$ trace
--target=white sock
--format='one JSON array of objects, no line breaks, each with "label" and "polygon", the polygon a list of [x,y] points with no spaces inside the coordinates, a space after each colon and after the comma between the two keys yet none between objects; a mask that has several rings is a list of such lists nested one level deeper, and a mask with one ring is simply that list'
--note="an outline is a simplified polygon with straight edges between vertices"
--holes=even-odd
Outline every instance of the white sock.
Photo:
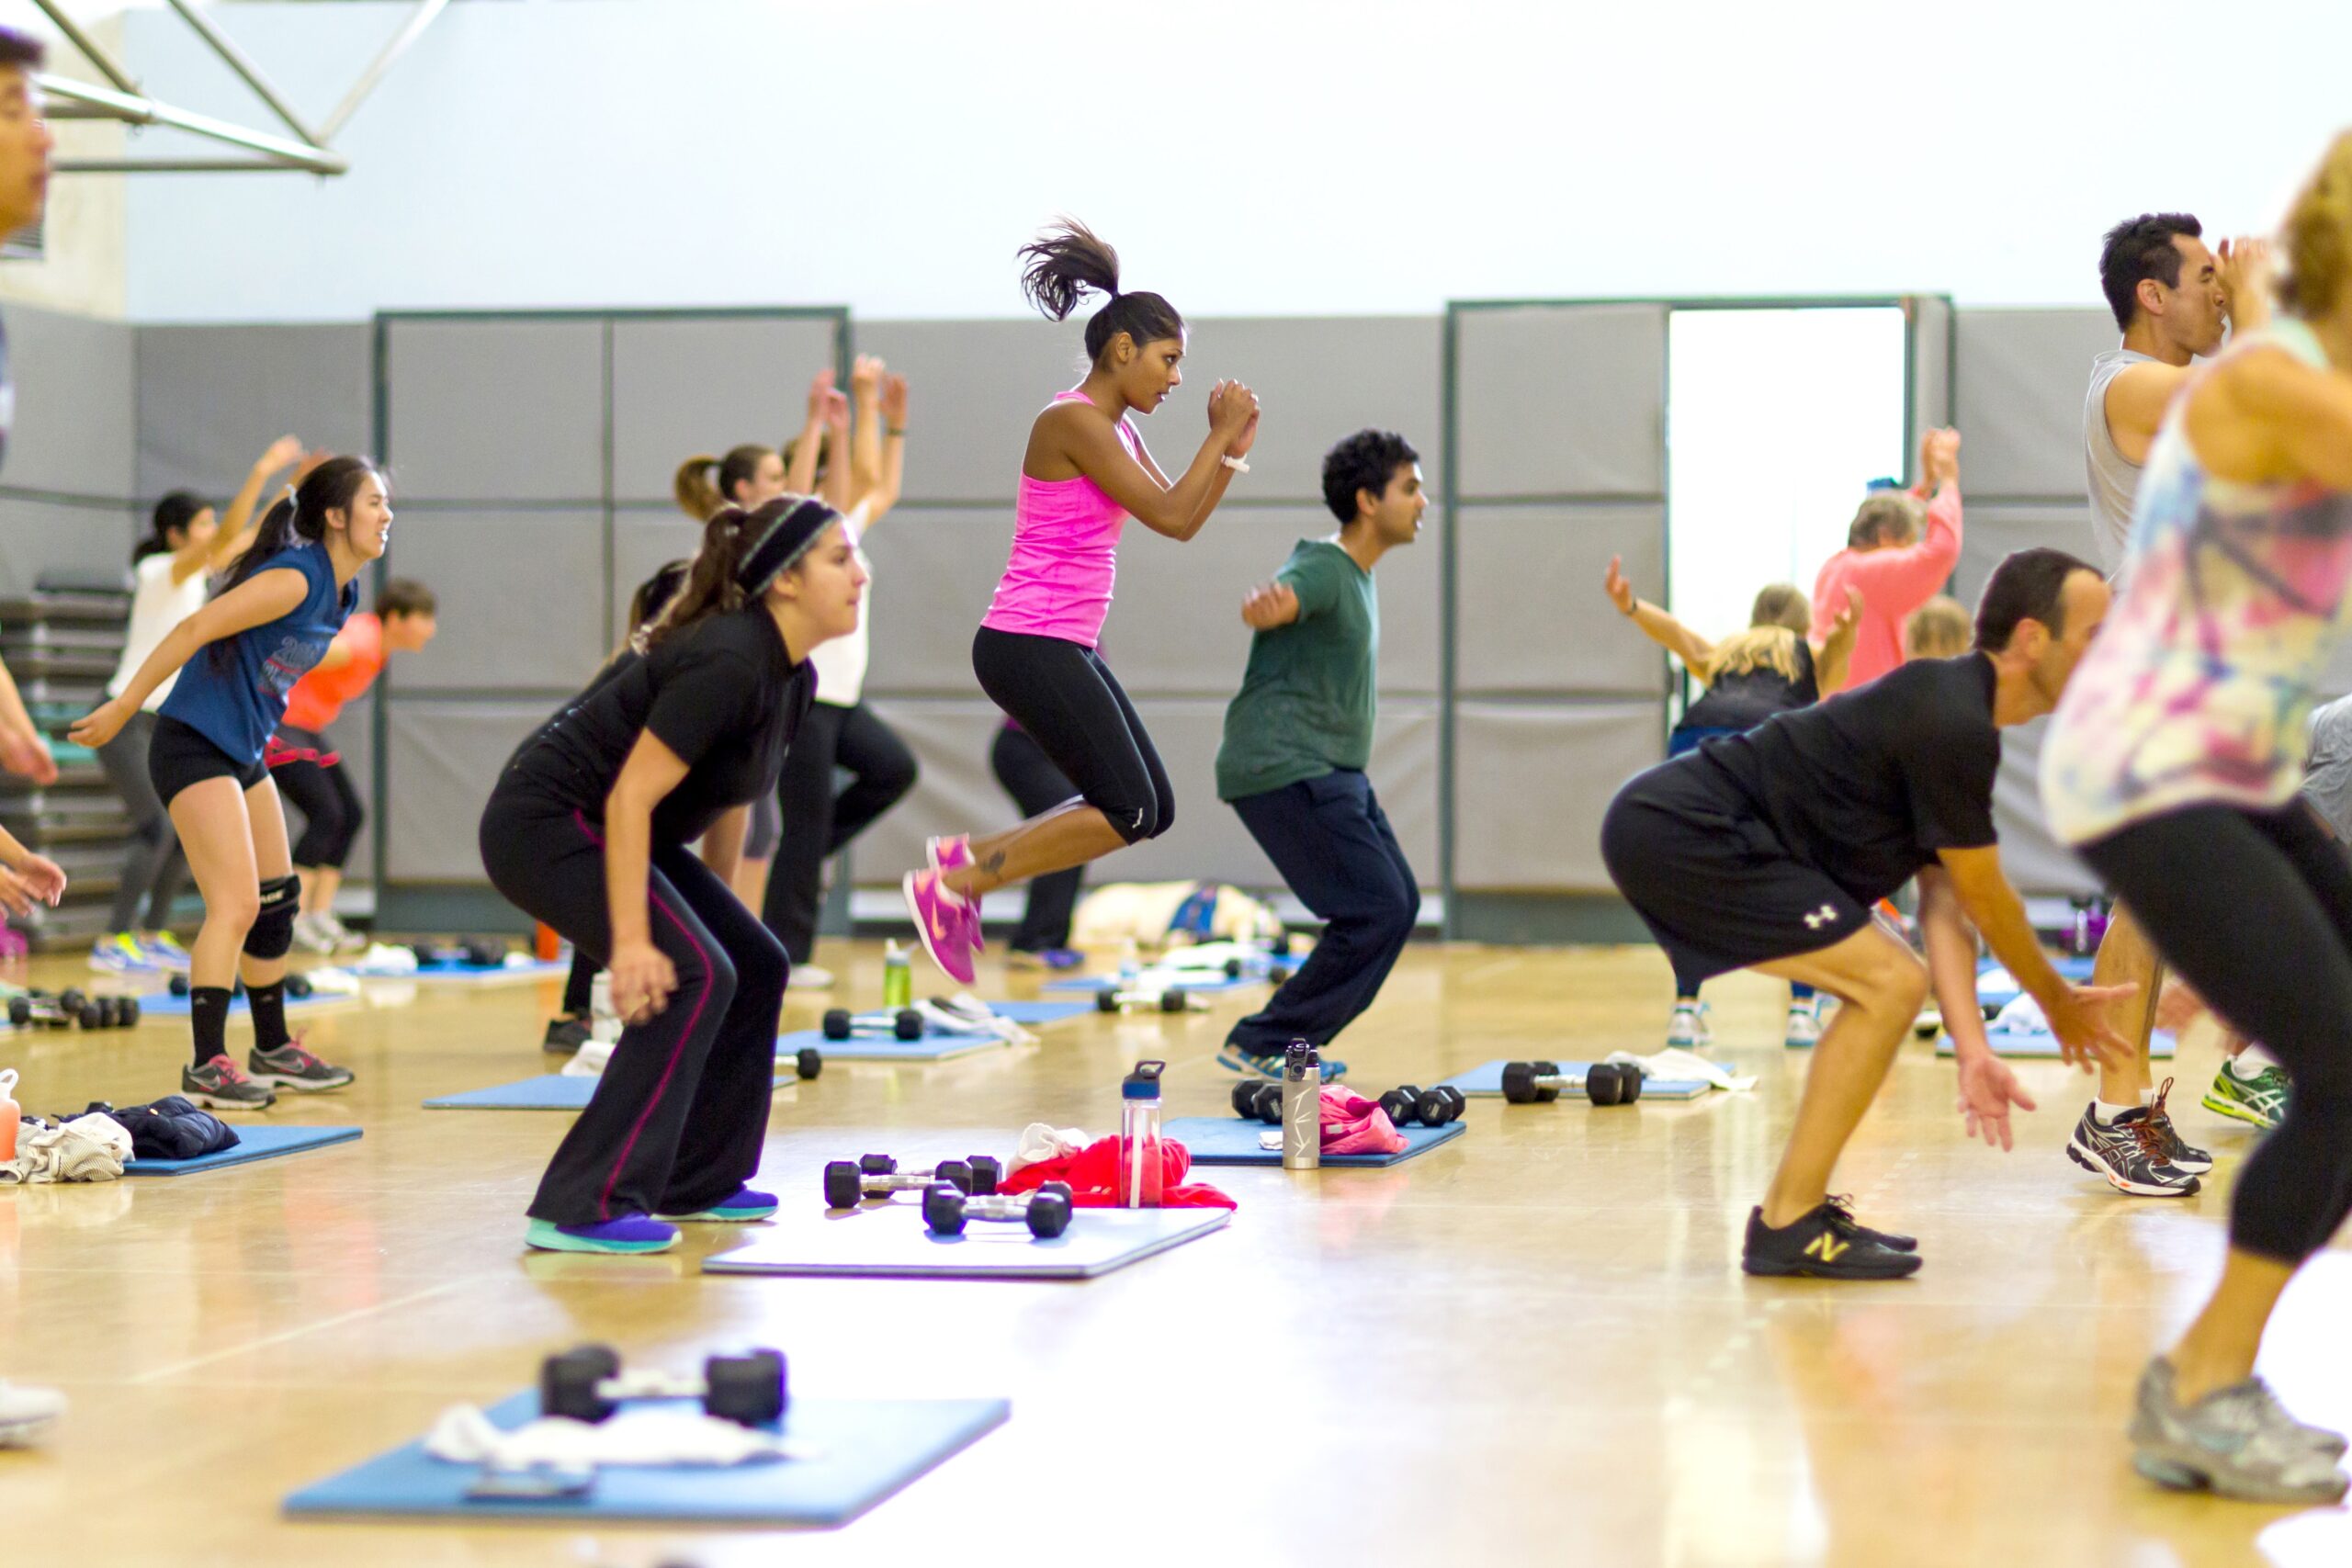
[{"label": "white sock", "polygon": [[2153,1106],[2156,1099],[2156,1090],[2152,1087],[2140,1092],[2140,1102],[2143,1107]]},{"label": "white sock", "polygon": [[2093,1107],[2095,1120],[2102,1124],[2112,1124],[2116,1118],[2127,1112],[2144,1109],[2144,1104],[2117,1104],[2095,1100]]},{"label": "white sock", "polygon": [[2242,1080],[2252,1081],[2270,1067],[2281,1066],[2275,1057],[2260,1045],[2250,1045],[2238,1055],[2225,1062],[2225,1070]]}]

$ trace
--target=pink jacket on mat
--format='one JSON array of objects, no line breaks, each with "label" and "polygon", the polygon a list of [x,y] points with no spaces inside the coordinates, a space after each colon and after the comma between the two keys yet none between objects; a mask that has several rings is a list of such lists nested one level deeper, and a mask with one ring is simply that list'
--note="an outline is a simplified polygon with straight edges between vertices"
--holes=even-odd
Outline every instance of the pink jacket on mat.
[{"label": "pink jacket on mat", "polygon": [[1862,551],[1848,548],[1834,555],[1821,569],[1812,598],[1814,642],[1816,653],[1830,621],[1845,608],[1849,587],[1860,592],[1862,603],[1844,689],[1849,691],[1900,665],[1904,661],[1903,629],[1907,617],[1940,591],[1956,566],[1962,547],[1962,509],[1958,485],[1947,483],[1928,502],[1924,536],[1915,545]]}]

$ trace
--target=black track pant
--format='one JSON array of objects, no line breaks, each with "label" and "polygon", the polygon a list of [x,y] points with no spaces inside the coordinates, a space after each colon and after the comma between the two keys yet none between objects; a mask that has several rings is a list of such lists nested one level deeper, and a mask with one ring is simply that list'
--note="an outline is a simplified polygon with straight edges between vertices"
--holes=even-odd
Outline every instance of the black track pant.
[{"label": "black track pant", "polygon": [[[693,1213],[734,1194],[757,1170],[768,1122],[778,1023],[788,964],[780,945],[716,875],[684,845],[656,843],[649,877],[651,941],[674,965],[678,985],[664,1011],[625,1030],[586,1109],[565,1135],[528,1210],[532,1216],[560,1224],[585,1224],[628,1214]],[[481,842],[485,868],[499,892],[528,915],[549,925],[602,964],[610,955],[602,825],[515,784],[511,774],[494,792],[481,821]]]},{"label": "black track pant", "polygon": [[[917,782],[917,761],[899,737],[863,705],[847,708],[817,702],[811,705],[794,736],[777,786],[782,829],[763,900],[763,918],[795,964],[808,964],[812,954],[819,915],[823,863],[901,799]],[[849,786],[835,795],[837,767],[854,775]]]},{"label": "black track pant", "polygon": [[2287,1115],[2245,1161],[2232,1196],[2232,1242],[2241,1249],[2295,1264],[2327,1244],[2352,1209],[2352,865],[2299,803],[2267,813],[2215,806],[2187,808],[2135,824],[2078,851],[2135,915],[2165,959],[2232,1026],[2264,1043],[2285,1066],[2295,1086]]},{"label": "black track pant", "polygon": [[[1025,818],[1036,816],[1075,797],[1080,793],[1028,733],[1012,726],[1000,727],[991,749],[991,770]],[[1032,879],[1028,886],[1023,917],[1010,943],[1015,952],[1037,953],[1068,948],[1075,906],[1082,885],[1084,867],[1075,866]]]},{"label": "black track pant", "polygon": [[[289,761],[271,770],[281,797],[302,812],[305,830],[291,850],[292,863],[303,869],[343,869],[366,817],[345,767],[339,761],[328,767],[311,761]],[[327,753],[334,750],[325,735],[288,727],[280,729],[278,738],[290,747]]]},{"label": "black track pant", "polygon": [[1048,758],[1129,844],[1159,836],[1173,826],[1174,798],[1164,767],[1133,705],[1109,669],[1093,649],[1061,638],[1005,632],[983,626],[973,641],[974,671],[985,694],[1035,739]]}]

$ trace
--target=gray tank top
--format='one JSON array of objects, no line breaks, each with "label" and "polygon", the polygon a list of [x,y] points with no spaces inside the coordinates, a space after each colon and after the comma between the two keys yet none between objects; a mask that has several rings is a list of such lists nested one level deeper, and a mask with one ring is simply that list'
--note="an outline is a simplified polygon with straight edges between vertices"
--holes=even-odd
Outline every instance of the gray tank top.
[{"label": "gray tank top", "polygon": [[2109,384],[2122,370],[2135,364],[2156,362],[2153,356],[2120,347],[2098,355],[2095,359],[2084,412],[2084,434],[2089,502],[2096,546],[2102,567],[2112,579],[2120,568],[2129,541],[2134,501],[2143,467],[2121,455],[2111,436],[2105,412],[2105,400]]}]

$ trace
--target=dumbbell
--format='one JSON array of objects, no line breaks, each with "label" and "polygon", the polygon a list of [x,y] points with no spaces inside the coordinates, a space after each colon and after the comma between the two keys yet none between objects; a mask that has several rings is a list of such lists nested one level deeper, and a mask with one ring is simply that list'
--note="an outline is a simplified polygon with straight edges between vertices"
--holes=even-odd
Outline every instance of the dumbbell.
[{"label": "dumbbell", "polygon": [[795,1068],[797,1077],[804,1080],[817,1078],[821,1072],[823,1062],[822,1055],[814,1045],[798,1048],[795,1059]]},{"label": "dumbbell", "polygon": [[823,1174],[823,1190],[828,1209],[840,1210],[854,1208],[865,1198],[887,1197],[900,1191],[922,1191],[936,1184],[946,1184],[971,1194],[994,1195],[1002,1174],[1001,1162],[993,1156],[979,1154],[966,1160],[948,1160],[927,1171],[899,1172],[896,1160],[888,1156],[868,1155],[854,1162],[844,1160],[828,1162]]},{"label": "dumbbell", "polygon": [[61,1029],[77,1025],[90,1029],[111,1026],[101,1022],[102,1008],[76,988],[56,995],[36,989],[12,998],[7,1008],[10,1021],[19,1026]]},{"label": "dumbbell", "polygon": [[1098,1011],[1105,1014],[1117,1013],[1131,1008],[1155,1009],[1160,1012],[1171,1014],[1192,1010],[1193,1001],[1189,994],[1180,987],[1159,991],[1122,991],[1114,987],[1107,987],[1096,991],[1096,1005]]},{"label": "dumbbell", "polygon": [[[184,998],[191,995],[192,986],[191,976],[185,973],[173,973],[167,982],[167,989],[172,996]],[[243,979],[238,979],[233,982],[232,989],[232,998],[244,995]],[[306,977],[304,985],[310,985]]]},{"label": "dumbbell", "polygon": [[460,946],[460,955],[465,963],[474,967],[497,968],[504,965],[508,949],[503,942],[486,939],[467,939]]},{"label": "dumbbell", "polygon": [[1585,1092],[1589,1101],[1596,1106],[1633,1103],[1640,1099],[1645,1075],[1639,1066],[1630,1064],[1598,1063],[1588,1069],[1585,1084]]},{"label": "dumbbell", "polygon": [[283,984],[286,997],[292,999],[303,999],[314,995],[315,987],[308,975],[298,971],[289,971],[284,977]]},{"label": "dumbbell", "polygon": [[1397,1127],[1417,1123],[1434,1129],[1459,1119],[1466,1110],[1466,1099],[1458,1089],[1443,1085],[1426,1090],[1406,1084],[1382,1096],[1377,1103]]},{"label": "dumbbell", "polygon": [[1280,1083],[1244,1080],[1232,1088],[1230,1101],[1235,1113],[1245,1120],[1255,1120],[1269,1125],[1281,1125],[1283,1118],[1281,1106],[1283,1087]]},{"label": "dumbbell", "polygon": [[608,1347],[590,1344],[547,1359],[541,1366],[539,1393],[542,1415],[599,1424],[615,1414],[622,1401],[652,1398],[691,1398],[699,1400],[707,1415],[748,1426],[772,1425],[781,1420],[788,1403],[786,1363],[781,1351],[760,1348],[741,1356],[713,1356],[706,1359],[700,1378],[650,1370],[622,1372],[619,1356]]},{"label": "dumbbell", "polygon": [[[1577,1088],[1575,1080],[1562,1075],[1556,1064],[1547,1061],[1507,1063],[1503,1074],[1503,1089],[1506,1101],[1515,1104],[1550,1103],[1557,1100],[1562,1089]],[[1630,1104],[1640,1099],[1643,1076],[1640,1068],[1633,1065],[1596,1064],[1587,1074],[1582,1086],[1589,1100],[1596,1105]]]},{"label": "dumbbell", "polygon": [[1068,1183],[1045,1182],[1030,1194],[969,1195],[944,1182],[925,1189],[921,1207],[926,1225],[935,1235],[960,1235],[970,1220],[998,1223],[1025,1223],[1034,1236],[1045,1240],[1066,1232],[1073,1212],[1072,1191]]},{"label": "dumbbell", "polygon": [[[880,1032],[879,1024],[863,1023],[848,1010],[835,1009],[827,1010],[822,1019],[822,1031],[827,1040],[846,1041],[860,1032]],[[910,1008],[899,1010],[893,1017],[889,1031],[897,1040],[910,1042],[922,1039],[925,1031],[925,1021],[919,1011]]]}]

